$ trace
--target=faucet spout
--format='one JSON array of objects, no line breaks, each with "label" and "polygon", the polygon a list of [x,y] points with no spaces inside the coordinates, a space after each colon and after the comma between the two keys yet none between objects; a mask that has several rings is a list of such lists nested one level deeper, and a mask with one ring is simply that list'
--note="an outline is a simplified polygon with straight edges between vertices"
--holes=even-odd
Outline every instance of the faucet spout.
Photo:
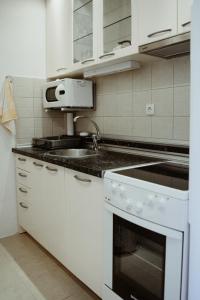
[{"label": "faucet spout", "polygon": [[77,116],[75,117],[74,118],[74,122],[76,123],[78,119],[85,118],[87,119],[92,123],[96,130],[96,135],[95,139],[93,134],[93,145],[95,150],[98,150],[98,142],[101,138],[100,130],[96,122],[95,122],[88,117],[86,116]]}]

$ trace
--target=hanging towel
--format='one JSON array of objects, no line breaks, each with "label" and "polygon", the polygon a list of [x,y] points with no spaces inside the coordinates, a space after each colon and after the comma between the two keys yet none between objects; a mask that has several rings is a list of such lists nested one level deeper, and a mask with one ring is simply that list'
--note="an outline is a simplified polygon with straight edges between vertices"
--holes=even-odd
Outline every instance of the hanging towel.
[{"label": "hanging towel", "polygon": [[0,96],[0,123],[13,134],[16,134],[15,123],[16,118],[17,120],[17,115],[14,101],[13,90],[13,85],[12,80],[8,77],[6,77],[4,82]]}]

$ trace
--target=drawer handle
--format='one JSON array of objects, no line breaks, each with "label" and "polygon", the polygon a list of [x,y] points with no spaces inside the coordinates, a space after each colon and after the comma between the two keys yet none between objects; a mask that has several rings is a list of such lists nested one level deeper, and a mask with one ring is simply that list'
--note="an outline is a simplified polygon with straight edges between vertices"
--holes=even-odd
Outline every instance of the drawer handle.
[{"label": "drawer handle", "polygon": [[182,27],[185,27],[191,24],[191,21],[189,21],[184,23],[183,22]]},{"label": "drawer handle", "polygon": [[26,162],[26,159],[24,158],[20,158],[19,156],[18,160],[22,162]]},{"label": "drawer handle", "polygon": [[113,52],[109,52],[111,53],[107,53],[105,54],[100,56],[99,59],[106,58],[104,57],[114,56],[116,54]]},{"label": "drawer handle", "polygon": [[28,191],[22,188],[19,188],[19,191],[26,194],[28,193]]},{"label": "drawer handle", "polygon": [[171,32],[173,30],[169,28],[169,29],[160,30],[152,33],[147,36],[149,38],[150,38],[158,34],[163,33]]},{"label": "drawer handle", "polygon": [[50,166],[46,166],[46,169],[52,172],[58,172],[58,169],[49,167]]},{"label": "drawer handle", "polygon": [[87,59],[81,62],[81,64],[85,64],[86,63],[95,61],[95,59],[93,58],[89,59]]},{"label": "drawer handle", "polygon": [[34,165],[38,167],[43,167],[45,165],[35,162],[33,162]]},{"label": "drawer handle", "polygon": [[93,182],[92,181],[92,180],[84,178],[80,178],[78,175],[74,175],[74,178],[79,181],[89,183]]},{"label": "drawer handle", "polygon": [[60,68],[59,68],[55,71],[58,72],[67,70],[67,67],[62,67]]},{"label": "drawer handle", "polygon": [[25,178],[27,178],[27,175],[23,173],[18,173],[19,176]]},{"label": "drawer handle", "polygon": [[29,207],[22,202],[19,203],[22,208],[28,209]]}]

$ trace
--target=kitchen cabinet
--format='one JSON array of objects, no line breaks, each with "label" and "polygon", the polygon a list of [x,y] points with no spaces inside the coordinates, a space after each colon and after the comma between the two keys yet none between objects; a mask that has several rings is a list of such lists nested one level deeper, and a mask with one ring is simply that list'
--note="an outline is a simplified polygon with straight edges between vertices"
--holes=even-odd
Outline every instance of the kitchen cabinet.
[{"label": "kitchen cabinet", "polygon": [[138,51],[137,34],[135,23],[134,8],[135,10],[134,0],[109,0],[111,1],[104,0],[100,0],[99,3],[99,17],[100,23],[98,32],[100,44],[99,43],[98,62],[99,64],[110,61],[125,57],[129,55],[132,55]]},{"label": "kitchen cabinet", "polygon": [[47,77],[58,77],[68,72],[72,64],[72,42],[71,44],[72,36],[72,1],[60,0],[47,0],[46,3],[46,45],[47,73]]},{"label": "kitchen cabinet", "polygon": [[97,6],[98,0],[73,0],[73,42],[72,40],[73,46],[73,70],[82,68],[85,66],[90,66],[97,63],[97,28],[98,24],[97,19]]},{"label": "kitchen cabinet", "polygon": [[180,33],[189,32],[191,29],[191,12],[193,0],[178,0],[178,33]]},{"label": "kitchen cabinet", "polygon": [[32,233],[35,238],[51,253],[60,261],[64,264],[66,264],[66,249],[67,245],[66,226],[65,227],[67,216],[67,201],[64,197],[64,168],[43,162],[44,161],[33,160],[32,181],[32,214],[35,221],[32,227]]},{"label": "kitchen cabinet", "polygon": [[17,200],[19,225],[31,235],[66,267],[92,290],[101,297],[102,293],[103,277],[103,208],[104,203],[103,190],[103,180],[99,178],[78,172],[39,160],[20,155],[16,155]]},{"label": "kitchen cabinet", "polygon": [[69,232],[68,265],[69,270],[82,281],[98,295],[101,297],[102,293],[103,280],[102,277],[103,272],[102,268],[103,262],[103,187],[103,180],[86,174],[66,169],[65,174],[66,198],[69,194],[69,226],[68,224]]},{"label": "kitchen cabinet", "polygon": [[141,45],[149,43],[169,37],[177,34],[177,1],[173,0],[134,0],[136,12],[135,13],[138,31],[139,45]]}]

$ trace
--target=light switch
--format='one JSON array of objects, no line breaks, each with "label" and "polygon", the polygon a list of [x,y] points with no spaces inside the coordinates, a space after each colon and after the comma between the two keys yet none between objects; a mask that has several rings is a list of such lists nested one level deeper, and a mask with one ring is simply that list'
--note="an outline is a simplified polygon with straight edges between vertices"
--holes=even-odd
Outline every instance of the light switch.
[{"label": "light switch", "polygon": [[153,104],[146,104],[146,115],[154,115],[155,111],[155,105]]}]

